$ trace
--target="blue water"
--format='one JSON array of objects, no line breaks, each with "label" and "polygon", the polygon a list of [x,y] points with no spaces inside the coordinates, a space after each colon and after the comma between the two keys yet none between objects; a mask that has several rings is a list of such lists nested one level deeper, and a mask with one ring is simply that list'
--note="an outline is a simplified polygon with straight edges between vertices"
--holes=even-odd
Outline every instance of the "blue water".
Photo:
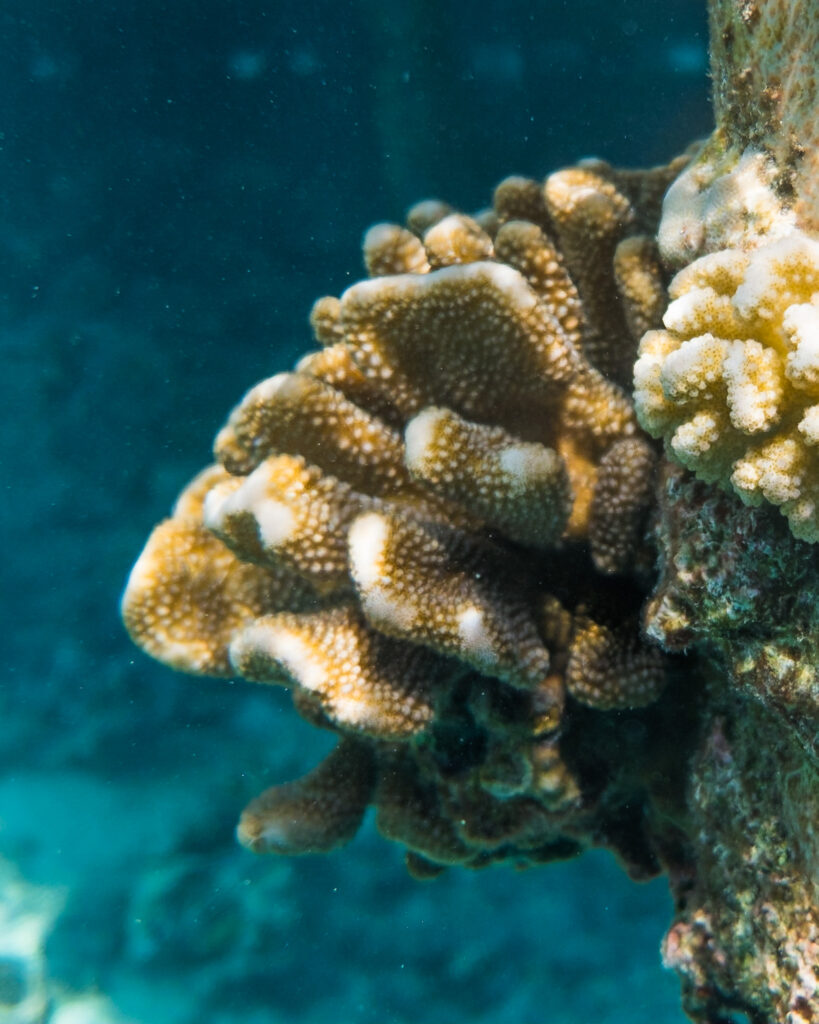
[{"label": "blue water", "polygon": [[[297,720],[284,693],[173,675],[134,650],[117,620],[117,599],[130,564],[183,483],[208,460],[211,437],[247,386],[289,364],[309,343],[305,317],[315,296],[337,292],[360,275],[359,236],[372,221],[399,218],[409,202],[434,194],[468,210],[485,205],[497,180],[512,172],[538,176],[587,154],[637,166],[664,160],[709,130],[704,4],[697,0],[618,0],[437,2],[192,0],[91,3],[80,0],[5,0],[0,11],[0,91],[3,428],[2,578],[5,669],[0,705],[0,1013],[28,989],[32,1007],[86,999],[76,1024],[336,1024],[635,1024],[682,1021],[675,980],[659,967],[658,945],[671,910],[662,882],[634,887],[603,852],[537,871],[451,872],[424,886],[405,877],[401,854],[366,827],[350,847],[329,858],[288,861],[255,859],[232,840],[236,812],[259,789],[314,765],[326,739]],[[17,925],[25,916],[40,922],[26,945]]]}]

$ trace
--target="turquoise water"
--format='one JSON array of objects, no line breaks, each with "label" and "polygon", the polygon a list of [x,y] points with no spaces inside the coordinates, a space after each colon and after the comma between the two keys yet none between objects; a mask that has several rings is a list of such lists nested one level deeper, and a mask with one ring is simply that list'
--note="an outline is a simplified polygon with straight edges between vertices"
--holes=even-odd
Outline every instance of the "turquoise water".
[{"label": "turquoise water", "polygon": [[586,154],[635,165],[662,161],[708,130],[704,10],[695,0],[523,4],[427,2],[154,2],[133,4],[5,0],[0,16],[0,89],[3,403],[5,675],[0,704],[0,1019],[70,1023],[131,1021],[135,1024],[330,1024],[490,1024],[618,1024],[681,1020],[675,980],[659,968],[658,945],[671,910],[662,882],[634,887],[604,852],[533,872],[450,873],[422,886],[405,876],[401,853],[366,827],[350,847],[326,859],[257,860],[234,843],[237,810],[260,789],[314,765],[326,740],[298,720],[283,693],[175,676],[132,648],[117,619],[117,602],[124,579],[152,524],[165,515],[181,485],[209,458],[210,439],[247,386],[291,363],[309,343],[305,317],[315,296],[337,292],[360,275],[360,233],[375,220],[398,219],[410,202],[434,194],[468,210],[485,205],[497,180],[512,172],[537,176]]}]

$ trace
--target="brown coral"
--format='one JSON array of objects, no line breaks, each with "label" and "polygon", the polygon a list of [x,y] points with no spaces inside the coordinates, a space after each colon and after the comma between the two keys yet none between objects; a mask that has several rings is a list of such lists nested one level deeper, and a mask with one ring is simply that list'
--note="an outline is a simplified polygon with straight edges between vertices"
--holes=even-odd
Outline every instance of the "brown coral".
[{"label": "brown coral", "polygon": [[[648,793],[635,768],[646,758],[651,730],[635,726],[657,702],[669,674],[666,660],[640,637],[639,613],[652,560],[648,526],[656,460],[622,388],[642,328],[654,325],[664,290],[655,250],[643,234],[656,217],[658,188],[674,171],[618,172],[599,162],[552,175],[545,184],[510,178],[497,189],[494,212],[470,219],[437,202],[413,207],[406,227],[379,224],[365,236],[364,256],[371,278],[315,305],[310,320],[322,349],[248,392],[216,439],[220,466],[195,487],[197,496],[154,534],[129,583],[122,608],[129,630],[150,654],[184,669],[238,673],[252,680],[292,686],[296,706],[305,716],[342,734],[332,758],[302,780],[268,790],[244,814],[239,835],[252,849],[291,852],[326,849],[350,837],[367,802],[374,802],[381,831],[408,846],[410,870],[427,876],[445,864],[536,863],[572,854],[591,841],[612,846],[636,876],[658,870],[649,817],[627,836],[620,823],[624,802],[639,820]],[[611,710],[636,724],[619,739],[617,755],[602,773],[598,737],[617,731]]]},{"label": "brown coral", "polygon": [[151,654],[177,670],[207,675],[230,676],[228,646],[237,628],[276,608],[304,608],[316,603],[311,586],[280,563],[265,570],[249,562],[241,561],[202,524],[202,500],[210,488],[226,483],[229,477],[221,467],[212,467],[202,472],[180,495],[171,518],[157,526],[131,573],[121,602],[124,622],[135,641]]},{"label": "brown coral", "polygon": [[305,777],[283,785],[273,787],[250,802],[243,812],[238,827],[238,836],[243,845],[258,853],[273,852],[290,855],[328,851],[348,841],[355,835],[371,798],[375,775],[371,751],[365,745],[344,737],[332,752]]}]

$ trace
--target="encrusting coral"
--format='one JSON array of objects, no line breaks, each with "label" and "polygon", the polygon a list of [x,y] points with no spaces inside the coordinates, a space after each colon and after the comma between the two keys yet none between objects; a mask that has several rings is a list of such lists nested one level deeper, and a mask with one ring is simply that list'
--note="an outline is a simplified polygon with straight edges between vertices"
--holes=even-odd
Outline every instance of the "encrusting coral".
[{"label": "encrusting coral", "polygon": [[182,492],[171,518],[156,528],[129,579],[121,606],[127,628],[144,650],[177,669],[289,686],[299,714],[340,737],[331,755],[303,778],[271,788],[250,803],[239,822],[239,839],[256,852],[323,852],[350,840],[371,804],[381,834],[406,846],[408,869],[430,879],[448,865],[539,864],[597,845],[611,849],[635,879],[667,873],[676,915],[663,947],[664,961],[681,975],[685,1010],[700,1024],[726,1024],[741,1013],[753,1024],[819,1024],[819,352],[819,7],[811,0],[709,0],[717,131],[667,167],[625,172],[593,159],[538,182],[514,176],[498,185],[492,207],[470,218],[433,199],[410,209],[405,226],[377,224],[363,240],[368,279],[314,304],[310,325],[321,348],[248,392],[216,439],[216,460]]},{"label": "encrusting coral", "polygon": [[[249,391],[216,438],[217,465],[205,470],[182,495],[172,518],[157,528],[136,565],[123,598],[124,621],[139,644],[177,669],[290,685],[302,715],[341,734],[340,746],[306,779],[267,791],[244,814],[239,836],[255,850],[321,850],[349,838],[367,803],[375,803],[380,830],[408,846],[410,869],[425,876],[449,863],[536,862],[566,855],[591,842],[607,842],[639,877],[656,872],[661,853],[653,837],[645,785],[629,763],[647,759],[653,741],[644,716],[668,714],[675,697],[652,711],[675,669],[640,633],[639,614],[654,558],[649,528],[656,468],[655,449],[639,430],[625,384],[642,330],[665,304],[664,281],[653,242],[661,195],[685,160],[646,172],[619,172],[598,161],[556,173],[545,184],[514,177],[498,186],[494,208],[472,219],[431,201],[411,209],[406,227],[378,224],[364,238],[364,261],[372,277],[316,304],[310,320],[321,349]],[[599,746],[590,737],[617,733],[614,710],[630,723],[618,764],[601,777]],[[626,801],[639,831],[629,836],[617,820]]]}]

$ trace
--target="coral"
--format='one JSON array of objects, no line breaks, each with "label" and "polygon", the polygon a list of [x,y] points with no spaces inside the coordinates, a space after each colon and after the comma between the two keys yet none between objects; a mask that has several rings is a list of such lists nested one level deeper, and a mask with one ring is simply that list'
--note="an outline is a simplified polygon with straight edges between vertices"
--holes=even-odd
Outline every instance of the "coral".
[{"label": "coral", "polygon": [[374,779],[373,759],[367,746],[345,737],[327,758],[306,777],[287,784],[273,787],[255,799],[244,811],[238,829],[240,840],[255,852],[275,852],[285,854],[298,854],[308,852],[326,852],[346,842],[357,832],[363,815],[371,799]]},{"label": "coral", "polygon": [[124,621],[133,638],[146,650],[180,671],[226,676],[233,674],[228,658],[228,644],[235,630],[242,624],[277,608],[301,608],[317,600],[309,585],[280,564],[266,571],[239,559],[202,524],[202,500],[209,489],[228,476],[219,466],[204,470],[180,495],[171,518],[158,526],[131,573],[122,604]]},{"label": "coral", "polygon": [[65,894],[55,889],[37,888],[18,877],[12,866],[4,860],[0,862],[0,878],[3,884],[0,906],[0,1016],[14,1024],[34,1024],[45,1019],[50,1009],[52,984],[48,978],[45,945],[46,939],[65,902]]},{"label": "coral", "polygon": [[813,542],[819,538],[819,244],[795,229],[748,252],[731,248],[700,257],[675,276],[668,291],[673,300],[664,314],[665,331],[649,331],[643,338],[634,373],[636,410],[642,426],[654,435],[665,437],[669,454],[702,478],[731,488],[750,505],[766,500],[782,508],[795,536]]},{"label": "coral", "polygon": [[[123,597],[123,619],[136,642],[175,668],[290,686],[299,713],[342,736],[336,751],[304,779],[272,788],[251,803],[241,819],[239,838],[256,851],[303,852],[329,849],[353,836],[367,803],[375,804],[380,831],[407,846],[410,871],[424,877],[449,864],[534,863],[569,855],[592,842],[610,845],[636,877],[657,873],[665,841],[636,766],[660,755],[645,717],[675,715],[674,664],[641,637],[639,614],[654,560],[649,528],[657,454],[640,432],[625,390],[639,335],[665,303],[664,279],[652,240],[660,196],[682,162],[644,172],[621,172],[591,160],[539,183],[514,177],[500,184],[492,213],[470,218],[432,201],[413,207],[406,226],[378,224],[364,236],[364,261],[371,278],[315,305],[310,320],[322,349],[303,357],[296,369],[257,384],[236,407],[215,442],[218,465],[205,471],[183,493],[170,520],[156,528],[134,569]],[[625,805],[633,831],[620,822]]]},{"label": "coral", "polygon": [[237,634],[229,650],[233,667],[249,680],[270,683],[290,682],[299,687],[302,699],[341,729],[371,734],[382,739],[408,737],[422,730],[433,718],[431,686],[440,670],[428,653],[391,640],[370,630],[352,607],[339,607],[322,614],[283,614],[256,619]]},{"label": "coral", "polygon": [[76,992],[65,988],[51,972],[49,940],[56,922],[65,909],[66,889],[32,884],[18,875],[13,866],[5,860],[0,860],[0,1016],[5,1024],[71,1024],[76,1021],[85,1024],[129,1024],[106,996],[97,991]]}]

